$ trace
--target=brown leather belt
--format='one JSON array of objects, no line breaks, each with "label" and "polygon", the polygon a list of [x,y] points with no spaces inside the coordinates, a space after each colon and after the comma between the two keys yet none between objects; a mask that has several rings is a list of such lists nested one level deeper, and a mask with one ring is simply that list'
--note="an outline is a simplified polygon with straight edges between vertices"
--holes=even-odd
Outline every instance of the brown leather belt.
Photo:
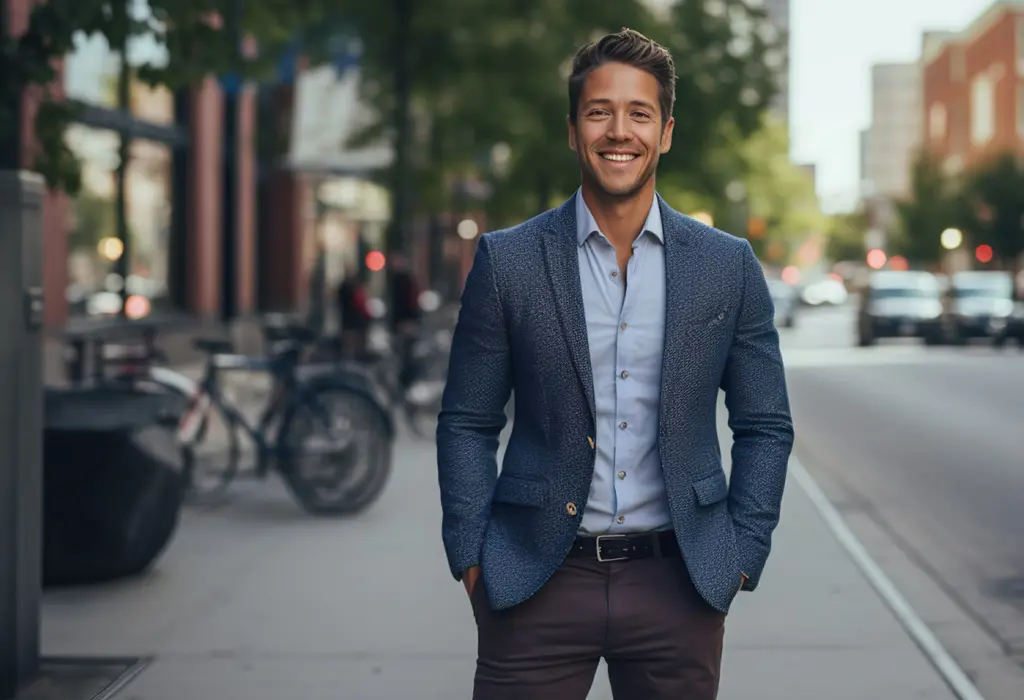
[{"label": "brown leather belt", "polygon": [[592,557],[601,562],[609,562],[658,557],[676,557],[680,555],[680,550],[673,531],[659,531],[646,533],[626,534],[610,534],[594,536],[577,536],[568,557]]}]

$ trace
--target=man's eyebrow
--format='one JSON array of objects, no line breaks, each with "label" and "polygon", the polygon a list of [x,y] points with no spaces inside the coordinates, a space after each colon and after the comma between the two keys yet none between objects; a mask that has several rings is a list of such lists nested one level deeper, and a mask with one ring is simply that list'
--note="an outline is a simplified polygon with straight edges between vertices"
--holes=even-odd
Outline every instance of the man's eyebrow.
[{"label": "man's eyebrow", "polygon": [[[586,101],[584,105],[588,106],[595,105],[609,105],[614,102],[609,98],[593,98]],[[656,109],[655,105],[645,100],[632,100],[629,104],[632,106],[637,106],[652,110]]]}]

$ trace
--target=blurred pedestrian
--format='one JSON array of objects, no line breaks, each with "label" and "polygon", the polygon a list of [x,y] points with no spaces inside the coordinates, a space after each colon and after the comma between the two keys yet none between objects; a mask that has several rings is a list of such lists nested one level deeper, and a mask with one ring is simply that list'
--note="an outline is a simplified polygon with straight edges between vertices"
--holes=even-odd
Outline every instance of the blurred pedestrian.
[{"label": "blurred pedestrian", "polygon": [[369,295],[364,283],[356,270],[349,268],[337,290],[337,303],[339,315],[339,333],[342,355],[345,359],[357,360],[365,356],[368,331],[372,320],[369,306]]},{"label": "blurred pedestrian", "polygon": [[[673,211],[655,192],[655,167],[672,142],[675,71],[667,50],[634,31],[623,29],[579,50],[569,80],[568,138],[580,164],[581,187],[566,203],[519,226],[482,236],[464,290],[437,435],[444,543],[452,575],[466,587],[477,622],[478,656],[473,697],[479,700],[585,700],[602,656],[617,700],[710,700],[717,695],[726,615],[738,590],[753,591],[760,582],[780,508],[793,432],[771,298],[760,265],[748,243]],[[719,388],[724,389],[733,436],[731,481],[727,483],[719,450],[716,411]],[[498,476],[496,454],[510,393],[515,392],[515,423]]]},{"label": "blurred pedestrian", "polygon": [[318,238],[314,246],[313,257],[309,277],[309,308],[307,316],[307,325],[319,334],[325,331],[327,293],[326,270],[326,246],[322,239]]},{"label": "blurred pedestrian", "polygon": [[390,274],[388,278],[389,288],[388,292],[391,328],[395,351],[399,358],[399,383],[404,388],[408,388],[414,374],[412,355],[412,349],[419,334],[422,312],[419,299],[420,288],[410,267],[408,259],[401,253],[392,254]]}]

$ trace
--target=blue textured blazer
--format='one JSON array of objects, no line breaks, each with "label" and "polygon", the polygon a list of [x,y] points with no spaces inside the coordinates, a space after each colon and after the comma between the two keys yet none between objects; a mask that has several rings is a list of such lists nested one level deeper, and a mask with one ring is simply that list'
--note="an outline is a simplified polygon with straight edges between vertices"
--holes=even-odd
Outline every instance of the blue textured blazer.
[{"label": "blue textured blazer", "polygon": [[[574,199],[515,227],[482,235],[463,293],[437,432],[438,471],[443,517],[443,539],[451,572],[458,581],[465,570],[479,564],[491,607],[499,610],[514,606],[536,593],[562,563],[577,534],[589,493],[595,459],[595,399],[578,265]],[[740,587],[741,571],[750,576],[743,588],[753,590],[759,583],[777,522],[794,435],[771,298],[759,262],[747,242],[704,225],[669,208],[659,196],[665,235],[666,277],[666,321],[662,371],[659,446],[674,530],[696,588],[712,607],[726,612]],[[724,390],[733,437],[731,479],[726,483],[715,422],[718,390]],[[506,422],[505,407],[514,390],[516,415],[499,477],[496,461],[499,436]]]}]

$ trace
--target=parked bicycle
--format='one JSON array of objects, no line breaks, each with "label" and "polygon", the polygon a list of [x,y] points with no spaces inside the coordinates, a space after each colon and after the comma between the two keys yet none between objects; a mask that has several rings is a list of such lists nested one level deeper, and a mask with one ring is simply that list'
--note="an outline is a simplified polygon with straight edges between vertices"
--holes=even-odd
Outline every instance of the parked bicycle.
[{"label": "parked bicycle", "polygon": [[447,377],[447,365],[451,339],[451,331],[435,330],[412,341],[407,349],[408,361],[403,373],[401,339],[393,339],[387,348],[371,354],[366,358],[377,382],[383,387],[393,410],[401,412],[410,431],[419,438],[433,439],[435,426]]},{"label": "parked bicycle", "polygon": [[[228,340],[196,339],[193,346],[205,355],[204,369],[199,381],[152,362],[156,354],[126,345],[105,350],[105,362],[113,371],[111,381],[129,381],[138,386],[150,386],[183,398],[171,406],[181,406],[165,419],[174,422],[183,454],[185,484],[190,502],[211,503],[221,499],[233,481],[241,475],[241,439],[248,439],[254,448],[253,477],[264,479],[276,468],[295,498],[309,512],[320,515],[352,513],[370,506],[381,494],[390,476],[393,427],[391,417],[371,381],[359,372],[333,365],[302,365],[303,351],[316,340],[311,331],[300,327],[267,325],[264,329],[269,351],[263,356],[238,355]],[[221,381],[223,374],[232,371],[260,372],[270,379],[271,393],[256,422],[252,424],[227,393]]]}]

